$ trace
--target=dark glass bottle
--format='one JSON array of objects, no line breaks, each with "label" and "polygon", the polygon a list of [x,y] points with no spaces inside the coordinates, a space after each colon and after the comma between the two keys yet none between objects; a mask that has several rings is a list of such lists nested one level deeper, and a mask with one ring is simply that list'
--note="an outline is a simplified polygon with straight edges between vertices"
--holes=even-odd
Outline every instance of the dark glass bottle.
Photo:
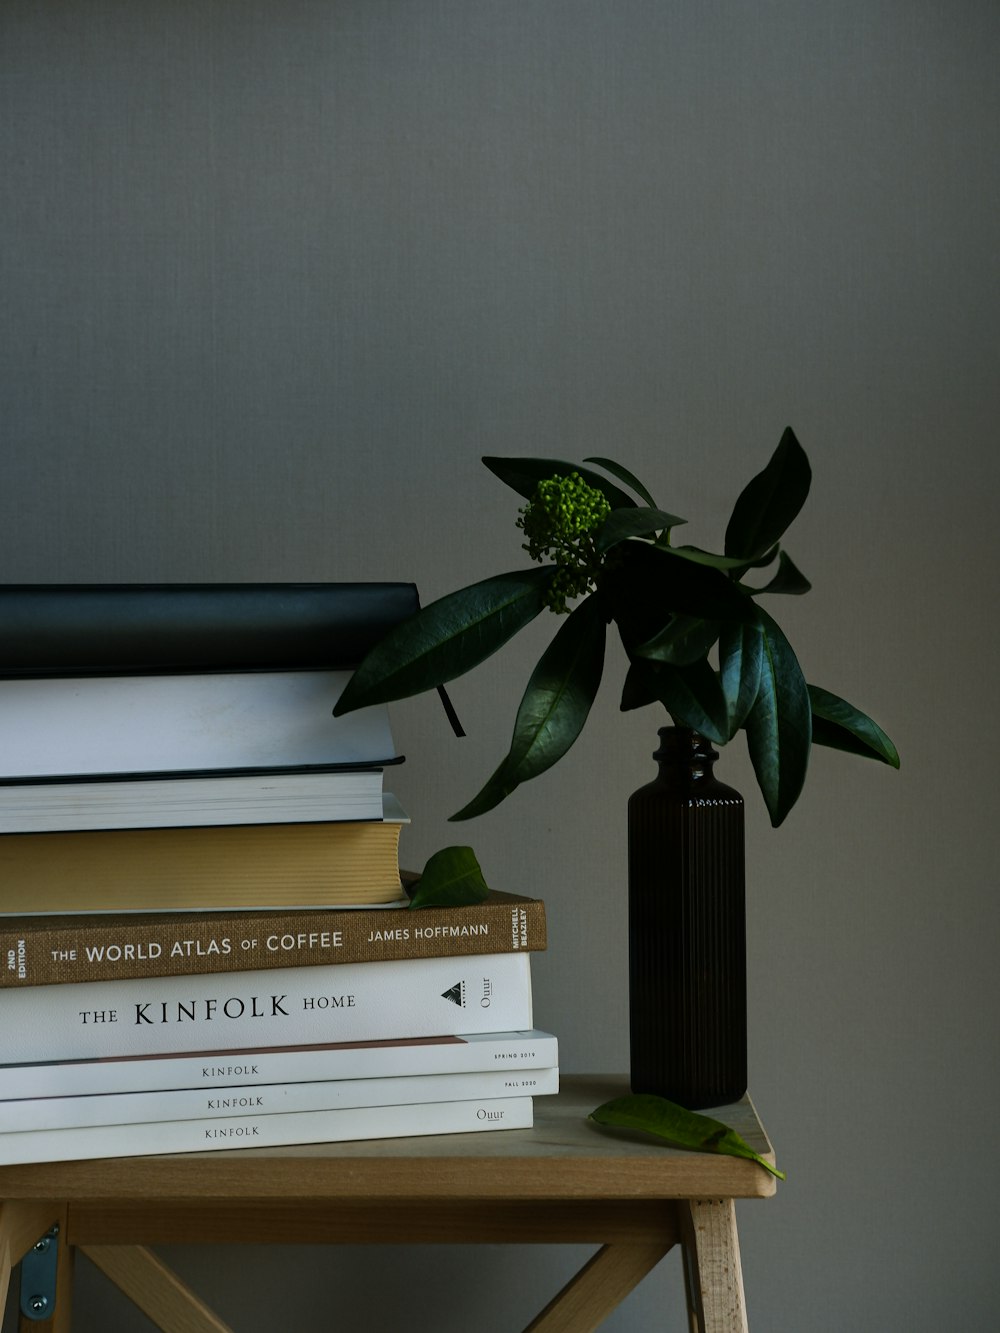
[{"label": "dark glass bottle", "polygon": [[659,729],[658,778],[632,794],[628,804],[631,1082],[633,1092],[655,1093],[692,1110],[739,1100],[747,1088],[746,938],[745,921],[744,814],[741,794],[715,779],[712,769],[718,754],[700,734],[687,728],[667,727]]}]

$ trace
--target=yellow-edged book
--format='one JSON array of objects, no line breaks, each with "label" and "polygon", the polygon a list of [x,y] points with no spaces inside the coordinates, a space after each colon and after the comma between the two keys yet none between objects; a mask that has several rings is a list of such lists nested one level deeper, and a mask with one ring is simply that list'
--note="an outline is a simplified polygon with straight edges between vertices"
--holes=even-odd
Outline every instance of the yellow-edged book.
[{"label": "yellow-edged book", "polygon": [[384,820],[98,830],[0,835],[0,914],[205,910],[364,905],[392,902],[403,898],[398,853],[400,830],[408,818],[392,795],[384,793]]}]

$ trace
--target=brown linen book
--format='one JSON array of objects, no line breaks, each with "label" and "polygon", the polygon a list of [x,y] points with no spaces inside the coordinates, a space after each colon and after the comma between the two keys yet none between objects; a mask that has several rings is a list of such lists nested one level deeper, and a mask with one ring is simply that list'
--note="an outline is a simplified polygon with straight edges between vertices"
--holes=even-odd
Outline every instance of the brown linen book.
[{"label": "brown linen book", "polygon": [[0,917],[0,988],[73,982],[235,972],[333,963],[382,962],[400,959],[544,950],[547,944],[545,910],[542,900],[493,890],[481,903],[407,911],[382,907],[342,909],[296,909],[106,913]]}]

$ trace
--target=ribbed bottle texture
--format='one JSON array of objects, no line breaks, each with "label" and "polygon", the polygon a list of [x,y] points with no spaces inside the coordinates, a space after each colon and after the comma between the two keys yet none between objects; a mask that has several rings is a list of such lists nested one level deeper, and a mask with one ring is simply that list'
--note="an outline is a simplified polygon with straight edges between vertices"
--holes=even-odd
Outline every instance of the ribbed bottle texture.
[{"label": "ribbed bottle texture", "polygon": [[629,802],[629,893],[631,1081],[633,1091],[656,1093],[689,1108],[715,1106],[739,1099],[747,1089],[746,962],[743,801],[739,793],[716,780],[711,770],[718,753],[697,732],[674,727],[660,729],[661,746],[654,756],[660,767],[658,779],[634,793]]}]

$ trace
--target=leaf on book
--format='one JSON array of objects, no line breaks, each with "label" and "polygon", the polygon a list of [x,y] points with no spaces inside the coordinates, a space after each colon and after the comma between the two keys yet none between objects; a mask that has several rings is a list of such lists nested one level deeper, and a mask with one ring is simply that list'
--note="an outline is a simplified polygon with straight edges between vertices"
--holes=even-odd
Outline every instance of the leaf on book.
[{"label": "leaf on book", "polygon": [[602,1127],[645,1132],[653,1135],[673,1145],[691,1150],[737,1156],[755,1161],[779,1179],[784,1180],[786,1175],[755,1152],[737,1132],[714,1118],[690,1111],[664,1098],[650,1094],[632,1094],[604,1103],[590,1114],[589,1119]]},{"label": "leaf on book", "polygon": [[488,896],[489,891],[473,849],[466,846],[451,846],[441,850],[430,857],[411,894],[409,908],[418,908],[434,906],[457,906],[479,903]]}]

